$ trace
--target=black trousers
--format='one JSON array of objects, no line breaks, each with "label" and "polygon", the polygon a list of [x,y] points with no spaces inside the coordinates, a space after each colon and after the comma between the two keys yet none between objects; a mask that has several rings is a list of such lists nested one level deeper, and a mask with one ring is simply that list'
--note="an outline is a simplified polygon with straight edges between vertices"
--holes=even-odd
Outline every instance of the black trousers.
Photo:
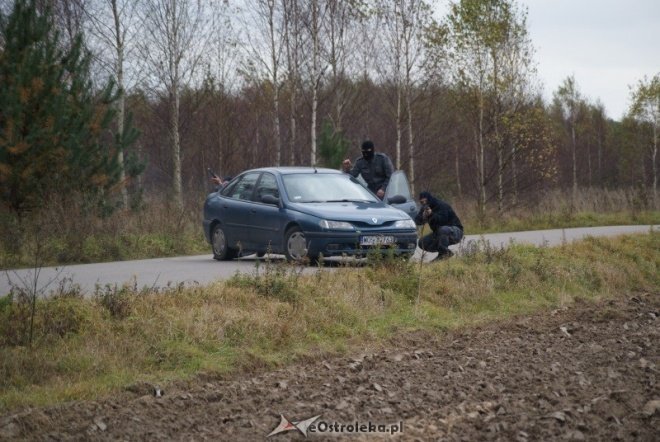
[{"label": "black trousers", "polygon": [[449,252],[448,246],[459,243],[463,236],[463,232],[460,228],[453,226],[442,226],[437,230],[421,238],[418,243],[420,248],[429,252],[438,252],[441,254],[448,254]]}]

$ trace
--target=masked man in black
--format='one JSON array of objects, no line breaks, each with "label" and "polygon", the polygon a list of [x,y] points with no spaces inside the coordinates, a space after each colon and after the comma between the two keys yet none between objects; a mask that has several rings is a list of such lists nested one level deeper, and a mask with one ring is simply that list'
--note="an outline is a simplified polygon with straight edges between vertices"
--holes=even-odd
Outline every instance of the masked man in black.
[{"label": "masked man in black", "polygon": [[342,170],[346,173],[348,173],[354,177],[361,175],[366,182],[369,189],[381,199],[384,198],[385,192],[394,168],[391,161],[387,155],[381,152],[376,153],[374,143],[368,140],[363,142],[361,147],[362,157],[356,160],[355,165],[351,163],[350,159],[345,159],[342,164]]},{"label": "masked man in black", "polygon": [[451,257],[453,254],[447,246],[457,244],[463,238],[463,227],[460,220],[451,206],[447,203],[433,196],[427,191],[420,192],[420,202],[422,207],[415,218],[416,225],[424,225],[427,221],[432,231],[433,232],[419,239],[419,247],[424,250],[430,252],[438,252],[438,256],[432,260],[437,260]]}]

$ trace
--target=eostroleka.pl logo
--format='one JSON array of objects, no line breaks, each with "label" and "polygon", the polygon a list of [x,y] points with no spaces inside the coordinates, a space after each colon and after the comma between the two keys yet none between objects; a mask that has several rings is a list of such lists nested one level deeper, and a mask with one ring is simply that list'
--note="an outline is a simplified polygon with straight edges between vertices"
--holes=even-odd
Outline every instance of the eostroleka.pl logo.
[{"label": "eostroleka.pl logo", "polygon": [[280,424],[267,436],[270,436],[287,431],[298,430],[306,437],[308,428],[311,425],[318,419],[319,419],[321,415],[316,416],[302,421],[290,421],[280,414],[281,419]]},{"label": "eostroleka.pl logo", "polygon": [[269,437],[281,433],[289,431],[299,431],[306,437],[311,433],[347,433],[351,434],[368,433],[384,433],[392,435],[403,432],[403,422],[401,421],[395,424],[375,424],[371,422],[363,423],[356,421],[349,424],[334,422],[319,421],[321,414],[308,419],[299,421],[291,421],[280,414],[281,420],[279,424],[268,436]]}]

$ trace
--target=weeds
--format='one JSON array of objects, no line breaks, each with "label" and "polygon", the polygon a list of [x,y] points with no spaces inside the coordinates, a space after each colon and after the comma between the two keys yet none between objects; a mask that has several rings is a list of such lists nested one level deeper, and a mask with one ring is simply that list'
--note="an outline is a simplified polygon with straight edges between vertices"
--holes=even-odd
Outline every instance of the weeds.
[{"label": "weeds", "polygon": [[[51,203],[29,214],[29,218],[20,219],[8,212],[0,209],[0,268],[30,267],[33,263],[29,244],[35,232],[39,232],[42,244],[42,264],[47,265],[109,261],[203,253],[210,252],[201,229],[201,201],[194,202],[184,209],[179,209],[166,200],[153,199],[129,210],[94,213],[82,202],[73,202],[67,205]],[[503,214],[494,211],[486,213],[483,219],[478,218],[474,202],[469,200],[456,200],[453,204],[464,223],[466,233],[473,234],[493,232],[606,225],[641,224],[660,224],[660,212],[651,210],[647,197],[638,189],[610,190],[582,189],[576,199],[562,191],[551,191],[534,198],[534,203],[515,207]]]},{"label": "weeds", "polygon": [[353,345],[371,345],[402,331],[419,329],[439,331],[569,303],[577,299],[590,299],[616,296],[638,290],[657,292],[660,282],[660,233],[608,239],[594,239],[550,249],[519,245],[503,249],[489,249],[484,244],[472,246],[464,256],[426,265],[384,258],[358,269],[350,266],[303,276],[299,267],[263,261],[252,275],[240,276],[206,287],[173,286],[161,291],[140,290],[134,285],[99,288],[96,297],[84,300],[73,290],[64,290],[60,297],[37,300],[34,346],[30,349],[23,347],[26,310],[14,295],[0,300],[0,409],[93,397],[142,381],[164,382],[194,376],[202,372],[211,374],[287,363],[302,355],[344,352]]},{"label": "weeds", "polygon": [[31,267],[33,255],[30,246],[37,234],[41,243],[41,258],[43,265],[53,265],[67,263],[82,263],[180,255],[207,252],[209,249],[201,229],[201,213],[198,205],[181,209],[170,207],[167,202],[154,201],[136,210],[117,211],[110,214],[92,214],[82,205],[73,204],[65,207],[52,204],[30,214],[29,218],[19,219],[0,209],[0,268]]},{"label": "weeds", "polygon": [[228,285],[231,286],[252,289],[261,296],[275,299],[295,305],[300,298],[299,287],[299,280],[304,269],[304,265],[297,265],[293,263],[281,262],[275,263],[269,259],[266,259],[264,265],[257,261],[254,274],[250,275],[238,273],[228,280]]},{"label": "weeds", "polygon": [[137,287],[134,285],[126,284],[121,287],[108,285],[102,287],[96,285],[94,296],[100,306],[113,318],[122,319],[128,317],[132,310],[132,305],[135,299],[137,292]]}]

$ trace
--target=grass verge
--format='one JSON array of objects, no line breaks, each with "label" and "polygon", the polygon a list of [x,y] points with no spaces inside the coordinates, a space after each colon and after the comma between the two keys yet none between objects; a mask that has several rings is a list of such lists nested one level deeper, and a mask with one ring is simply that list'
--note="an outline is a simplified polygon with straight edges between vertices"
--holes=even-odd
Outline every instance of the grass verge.
[{"label": "grass verge", "polygon": [[660,211],[645,211],[632,214],[625,211],[602,213],[589,211],[574,213],[532,213],[502,217],[494,216],[480,223],[474,222],[474,218],[469,218],[465,227],[468,234],[478,234],[502,232],[524,231],[566,228],[584,227],[628,225],[660,225]]},{"label": "grass verge", "polygon": [[381,341],[403,331],[423,330],[436,332],[568,304],[577,299],[599,299],[637,291],[658,293],[660,285],[660,233],[611,238],[591,238],[579,243],[549,249],[518,245],[506,249],[474,248],[465,256],[427,265],[393,260],[382,260],[358,269],[346,268],[303,275],[297,267],[268,263],[255,269],[254,275],[240,275],[207,287],[172,287],[159,293],[135,290],[132,286],[99,290],[93,299],[83,299],[76,291],[63,292],[50,299],[38,301],[34,323],[34,344],[25,346],[30,306],[15,295],[14,299],[0,299],[0,413],[21,407],[51,404],[67,400],[96,398],[142,381],[159,383],[191,378],[199,374],[226,374],[249,368],[281,366],[306,356],[343,353],[355,345]]},{"label": "grass verge", "polygon": [[[179,208],[166,198],[153,198],[138,208],[100,213],[75,200],[66,206],[52,201],[22,219],[0,208],[0,269],[150,258],[210,253],[210,246],[206,243],[201,226],[201,200],[191,201],[186,208]],[[475,202],[466,198],[451,201],[464,224],[466,234],[475,234],[560,228],[639,224],[660,224],[660,211],[652,209],[652,205],[633,190],[580,189],[577,196],[557,190],[534,195],[534,200],[499,213],[492,208],[482,216],[477,212]]]}]

